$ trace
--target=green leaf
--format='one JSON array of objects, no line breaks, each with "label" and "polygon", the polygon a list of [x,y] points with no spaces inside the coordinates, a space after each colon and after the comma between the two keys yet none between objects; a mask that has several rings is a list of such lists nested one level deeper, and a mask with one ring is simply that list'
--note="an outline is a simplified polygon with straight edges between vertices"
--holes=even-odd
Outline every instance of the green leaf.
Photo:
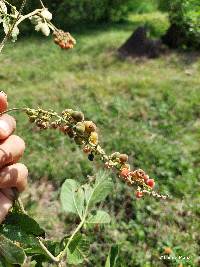
[{"label": "green leaf", "polygon": [[111,247],[110,250],[109,254],[106,261],[105,267],[115,267],[117,262],[119,251],[119,246],[117,245],[115,245]]},{"label": "green leaf", "polygon": [[84,235],[78,234],[73,238],[73,239],[70,244],[68,249],[67,256],[67,261],[69,264],[73,264],[75,265],[80,264],[87,258],[89,251],[90,245],[88,241],[86,239]]},{"label": "green leaf", "polygon": [[0,235],[0,255],[4,257],[9,263],[14,264],[18,264],[22,265],[25,261],[25,259],[26,257],[23,249],[4,236],[2,235]]},{"label": "green leaf", "polygon": [[45,232],[34,219],[29,216],[25,214],[19,213],[17,213],[13,212],[15,213],[10,213],[7,217],[5,223],[6,224],[14,225],[18,226],[21,230],[28,234],[32,234],[36,236],[42,236],[46,233]]},{"label": "green leaf", "polygon": [[111,219],[109,214],[107,212],[100,210],[98,210],[95,215],[91,215],[86,222],[88,224],[105,224],[110,223]]},{"label": "green leaf", "polygon": [[86,201],[87,201],[90,208],[94,206],[96,203],[100,202],[105,199],[110,192],[112,192],[113,187],[113,183],[110,177],[109,178],[106,172],[102,173],[102,172],[98,175],[92,190],[87,194],[87,198]]},{"label": "green leaf", "polygon": [[62,206],[64,211],[76,214],[78,214],[80,218],[82,217],[84,209],[84,192],[82,188],[78,182],[74,180],[70,179],[67,179],[62,186],[61,190],[61,194],[60,197]]}]

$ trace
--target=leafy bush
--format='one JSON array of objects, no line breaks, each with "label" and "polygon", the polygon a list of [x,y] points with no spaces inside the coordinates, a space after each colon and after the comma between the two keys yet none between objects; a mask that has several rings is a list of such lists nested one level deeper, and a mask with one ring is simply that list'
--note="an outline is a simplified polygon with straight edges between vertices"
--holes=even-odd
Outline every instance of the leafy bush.
[{"label": "leafy bush", "polygon": [[57,9],[57,23],[63,27],[67,27],[75,25],[79,23],[83,24],[93,22],[93,23],[104,22],[118,22],[124,19],[127,14],[129,7],[129,0],[119,0],[115,1],[111,0],[101,0],[103,1],[97,0],[75,0],[71,1],[63,0],[60,4]]},{"label": "leafy bush", "polygon": [[177,25],[180,30],[181,34],[182,32],[183,38],[182,45],[185,45],[191,47],[200,47],[200,1],[198,0],[177,0],[169,1],[161,0],[160,3],[160,7],[163,11],[163,8],[169,12],[169,16],[170,22],[173,25]]},{"label": "leafy bush", "polygon": [[149,13],[157,10],[158,5],[158,1],[156,0],[134,0],[136,1],[131,1],[130,5],[129,6],[129,7],[132,12],[141,14],[144,13]]}]

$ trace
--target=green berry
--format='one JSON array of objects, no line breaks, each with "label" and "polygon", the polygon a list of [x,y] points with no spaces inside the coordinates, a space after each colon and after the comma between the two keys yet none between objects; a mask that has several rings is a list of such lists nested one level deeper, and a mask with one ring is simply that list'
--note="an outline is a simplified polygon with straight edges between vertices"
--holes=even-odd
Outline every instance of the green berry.
[{"label": "green berry", "polygon": [[83,139],[81,137],[77,136],[76,137],[75,135],[74,140],[77,145],[82,145],[83,143]]},{"label": "green berry", "polygon": [[78,122],[75,127],[76,131],[80,133],[84,133],[85,131],[85,124],[82,122]]},{"label": "green berry", "polygon": [[73,111],[71,115],[72,117],[75,121],[80,122],[84,120],[84,116],[83,113],[78,111],[74,111],[74,113]]}]

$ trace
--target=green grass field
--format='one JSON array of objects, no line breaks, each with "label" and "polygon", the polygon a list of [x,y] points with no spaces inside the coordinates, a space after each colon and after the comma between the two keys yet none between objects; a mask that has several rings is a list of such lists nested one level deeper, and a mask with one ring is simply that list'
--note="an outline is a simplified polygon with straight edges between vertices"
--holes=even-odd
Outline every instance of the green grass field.
[{"label": "green grass field", "polygon": [[[151,177],[156,178],[156,189],[163,194],[169,193],[172,199],[168,201],[161,201],[148,198],[136,201],[134,193],[121,182],[117,182],[115,190],[105,203],[105,209],[109,210],[113,218],[113,223],[94,234],[94,244],[91,249],[92,259],[88,266],[102,266],[109,249],[108,243],[121,243],[119,266],[142,267],[178,266],[182,262],[183,266],[198,267],[199,239],[200,226],[199,222],[200,134],[200,57],[191,53],[172,52],[155,60],[135,59],[120,60],[116,53],[117,49],[130,35],[136,26],[145,23],[150,26],[152,37],[160,35],[167,27],[166,17],[158,13],[144,15],[131,16],[129,22],[120,25],[104,26],[94,29],[89,29],[83,33],[74,33],[78,45],[70,52],[61,51],[51,40],[32,37],[7,46],[0,58],[0,86],[9,96],[10,107],[39,106],[60,111],[66,108],[72,108],[83,111],[89,119],[93,120],[98,126],[102,145],[109,152],[120,151],[130,155],[130,161],[135,168],[139,167],[147,171]],[[67,178],[76,178],[83,181],[88,174],[94,174],[101,166],[99,162],[91,163],[83,153],[63,135],[55,131],[40,132],[28,122],[24,115],[15,114],[18,125],[17,133],[24,138],[27,148],[23,160],[29,168],[30,187],[24,195],[29,211],[42,222],[51,236],[59,237],[61,233],[71,229],[70,225],[74,220],[57,211],[58,203],[53,204],[59,193],[59,185]],[[189,256],[191,260],[160,260],[164,247],[171,247],[175,256]],[[59,223],[61,219],[66,223]]]}]

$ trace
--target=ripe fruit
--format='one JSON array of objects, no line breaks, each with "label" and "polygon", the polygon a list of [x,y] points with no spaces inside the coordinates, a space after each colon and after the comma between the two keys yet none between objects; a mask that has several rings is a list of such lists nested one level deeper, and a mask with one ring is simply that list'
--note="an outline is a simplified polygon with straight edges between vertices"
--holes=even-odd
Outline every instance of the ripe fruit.
[{"label": "ripe fruit", "polygon": [[97,127],[96,126],[92,121],[86,121],[84,122],[85,126],[85,129],[87,133],[95,132]]},{"label": "ripe fruit", "polygon": [[98,143],[98,136],[97,132],[92,132],[90,136],[89,140],[92,144],[97,145]]},{"label": "ripe fruit", "polygon": [[155,185],[155,183],[154,179],[148,179],[146,183],[149,187],[153,188]]},{"label": "ripe fruit", "polygon": [[75,121],[80,122],[84,120],[84,116],[82,112],[76,111],[74,111],[74,113],[73,111],[71,115]]},{"label": "ripe fruit", "polygon": [[88,158],[91,162],[92,161],[94,160],[94,156],[91,152],[88,156]]},{"label": "ripe fruit", "polygon": [[164,253],[167,254],[171,254],[172,253],[172,249],[170,247],[166,247],[164,250]]},{"label": "ripe fruit", "polygon": [[129,175],[129,169],[125,168],[123,168],[120,173],[120,176],[124,178],[127,178]]},{"label": "ripe fruit", "polygon": [[128,155],[126,154],[120,154],[119,159],[121,163],[124,163],[128,161]]},{"label": "ripe fruit", "polygon": [[144,177],[143,177],[145,182],[147,182],[148,179],[149,181],[149,176],[145,174]]},{"label": "ripe fruit", "polygon": [[135,195],[137,199],[138,198],[142,198],[143,197],[143,193],[139,191],[137,191]]},{"label": "ripe fruit", "polygon": [[86,145],[85,147],[84,145],[83,152],[87,154],[91,152],[91,148],[90,147]]}]

